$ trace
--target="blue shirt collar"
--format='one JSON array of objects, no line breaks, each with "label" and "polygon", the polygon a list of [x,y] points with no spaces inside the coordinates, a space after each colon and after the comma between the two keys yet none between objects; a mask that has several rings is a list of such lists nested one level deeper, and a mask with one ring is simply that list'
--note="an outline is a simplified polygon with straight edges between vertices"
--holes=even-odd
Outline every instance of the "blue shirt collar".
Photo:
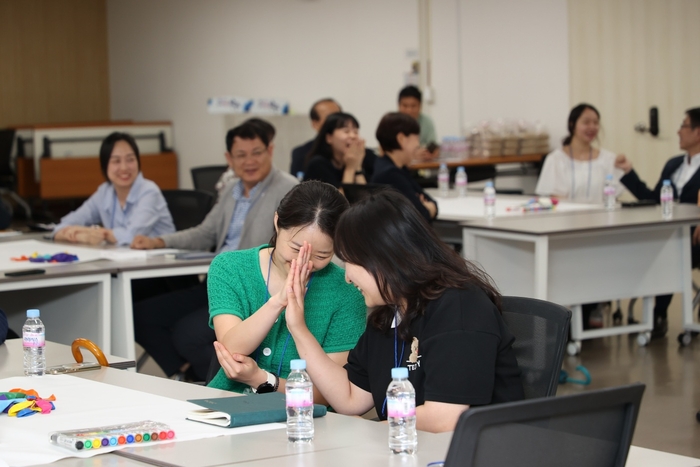
[{"label": "blue shirt collar", "polygon": [[232,195],[235,201],[236,200],[244,199],[248,201],[252,200],[255,196],[261,184],[261,183],[256,184],[250,191],[247,198],[244,197],[244,188],[242,180],[239,179],[235,184],[232,191]]},{"label": "blue shirt collar", "polygon": [[[142,191],[144,186],[145,180],[141,172],[139,172],[132,185],[126,200],[126,205],[134,204],[140,199]],[[110,189],[108,192],[112,200],[116,199],[116,191],[110,183]],[[110,201],[106,208],[108,212],[112,212],[112,205]]]}]

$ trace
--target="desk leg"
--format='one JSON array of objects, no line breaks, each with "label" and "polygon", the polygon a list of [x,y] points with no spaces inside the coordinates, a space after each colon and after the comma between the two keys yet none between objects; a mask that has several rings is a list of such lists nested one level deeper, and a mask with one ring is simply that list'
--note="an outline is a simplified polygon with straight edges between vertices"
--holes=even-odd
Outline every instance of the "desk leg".
[{"label": "desk leg", "polygon": [[567,344],[567,352],[570,356],[574,356],[580,353],[583,330],[582,305],[574,305],[569,308],[572,312],[572,317],[570,327],[572,340]]},{"label": "desk leg", "polygon": [[473,261],[476,256],[476,240],[475,235],[463,228],[462,254],[462,258]]},{"label": "desk leg", "polygon": [[112,306],[111,327],[112,349],[111,354],[128,359],[135,360],[135,356],[133,314],[133,310],[131,288],[131,280],[124,274],[119,274],[111,278],[112,292]]},{"label": "desk leg", "polygon": [[691,245],[690,226],[681,228],[681,246],[682,246],[680,267],[682,268],[681,274],[682,286],[682,305],[683,327],[686,330],[700,330],[700,327],[694,326],[693,307],[693,296],[694,296],[692,284],[692,250]]},{"label": "desk leg", "polygon": [[105,353],[112,354],[112,344],[110,327],[111,305],[111,288],[109,280],[105,275],[105,279],[100,282],[98,288],[98,299],[101,305],[100,316],[100,330],[102,342],[102,348]]},{"label": "desk leg", "polygon": [[535,242],[534,265],[534,297],[543,300],[548,300],[548,259],[549,255],[548,246],[548,237],[544,236],[539,236]]}]

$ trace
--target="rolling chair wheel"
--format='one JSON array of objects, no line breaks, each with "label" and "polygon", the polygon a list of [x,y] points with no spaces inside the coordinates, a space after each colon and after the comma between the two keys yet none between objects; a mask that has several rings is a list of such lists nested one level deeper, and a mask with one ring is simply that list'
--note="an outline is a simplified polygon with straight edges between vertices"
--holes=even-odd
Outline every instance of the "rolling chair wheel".
[{"label": "rolling chair wheel", "polygon": [[651,333],[649,332],[642,332],[637,335],[637,339],[638,345],[643,347],[649,344],[649,343],[651,339]]},{"label": "rolling chair wheel", "polygon": [[691,332],[686,331],[678,335],[678,341],[681,346],[686,347],[684,346],[689,346],[692,342],[693,336]]},{"label": "rolling chair wheel", "polygon": [[579,354],[581,350],[581,343],[576,341],[569,341],[567,345],[567,354],[571,356],[575,356]]}]

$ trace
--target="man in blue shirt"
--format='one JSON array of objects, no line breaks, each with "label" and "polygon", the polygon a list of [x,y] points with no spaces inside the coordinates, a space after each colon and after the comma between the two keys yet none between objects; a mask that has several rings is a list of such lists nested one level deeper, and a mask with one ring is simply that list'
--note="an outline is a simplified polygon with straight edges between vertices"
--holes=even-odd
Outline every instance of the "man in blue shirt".
[{"label": "man in blue shirt", "polygon": [[[295,178],[273,167],[272,160],[274,145],[270,140],[275,128],[257,118],[255,122],[247,121],[227,133],[225,158],[237,177],[223,189],[218,201],[200,225],[182,231],[154,238],[136,236],[131,247],[141,249],[172,248],[221,252],[229,250],[246,249],[266,243],[272,237],[274,214],[282,198],[298,182]],[[214,332],[208,325],[208,306],[206,283],[190,288],[158,296],[134,304],[135,339],[159,365],[169,377],[178,374],[189,365],[189,376],[200,381],[205,378],[213,353]]]},{"label": "man in blue shirt", "polygon": [[[697,205],[700,188],[700,135],[700,107],[687,110],[677,133],[679,137],[679,147],[686,153],[669,159],[662,170],[661,176],[653,190],[648,187],[645,182],[640,179],[629,160],[623,155],[618,155],[615,164],[616,168],[622,169],[625,175],[619,180],[637,199],[652,200],[660,204],[660,192],[664,180],[670,180],[676,202]],[[664,337],[668,330],[667,311],[672,299],[672,295],[662,295],[655,297],[653,338]],[[691,264],[693,268],[700,267],[700,229],[692,227]]]}]

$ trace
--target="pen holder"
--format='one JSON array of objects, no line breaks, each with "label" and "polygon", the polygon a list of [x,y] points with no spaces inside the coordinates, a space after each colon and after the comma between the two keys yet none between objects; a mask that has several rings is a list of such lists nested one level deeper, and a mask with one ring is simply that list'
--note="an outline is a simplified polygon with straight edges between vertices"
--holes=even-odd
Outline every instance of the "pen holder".
[{"label": "pen holder", "polygon": [[76,362],[81,364],[83,361],[83,357],[80,348],[81,346],[91,352],[97,360],[101,366],[109,366],[108,362],[102,350],[93,342],[87,339],[83,338],[76,338],[71,345],[72,353]]}]

